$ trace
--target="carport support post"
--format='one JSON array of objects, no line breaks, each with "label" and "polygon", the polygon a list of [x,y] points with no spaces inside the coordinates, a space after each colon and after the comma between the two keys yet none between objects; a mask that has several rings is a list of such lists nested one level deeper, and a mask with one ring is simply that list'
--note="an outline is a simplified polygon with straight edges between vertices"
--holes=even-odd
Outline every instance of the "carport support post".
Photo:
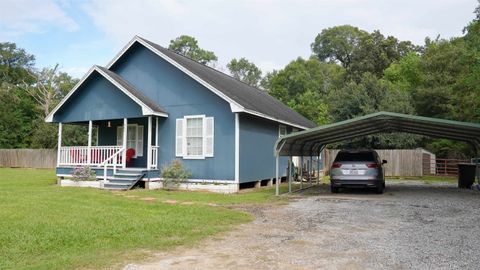
[{"label": "carport support post", "polygon": [[300,189],[303,189],[303,170],[304,162],[304,158],[305,157],[301,156],[300,167],[299,165],[300,169]]},{"label": "carport support post", "polygon": [[276,196],[279,196],[279,187],[280,183],[279,178],[279,154],[277,154],[276,157]]},{"label": "carport support post", "polygon": [[292,160],[292,156],[290,156],[288,162],[288,171],[287,173],[288,177],[289,193],[293,192],[292,191],[292,167],[293,165]]},{"label": "carport support post", "polygon": [[319,185],[320,181],[320,154],[318,155],[317,164],[317,185]]},{"label": "carport support post", "polygon": [[312,184],[312,172],[314,171],[313,168],[313,156],[310,156],[310,161],[309,176],[309,183],[311,187]]}]

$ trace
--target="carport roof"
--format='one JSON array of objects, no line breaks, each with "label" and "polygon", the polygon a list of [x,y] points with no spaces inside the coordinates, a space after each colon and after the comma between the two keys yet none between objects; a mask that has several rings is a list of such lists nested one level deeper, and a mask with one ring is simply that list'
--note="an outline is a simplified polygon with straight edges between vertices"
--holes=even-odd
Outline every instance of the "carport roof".
[{"label": "carport roof", "polygon": [[396,113],[386,112],[378,112],[355,118],[322,126],[304,131],[295,133],[279,138],[275,145],[274,154],[284,156],[307,156],[318,155],[320,150],[326,145],[332,143],[378,133],[385,133],[402,132],[423,135],[431,137],[448,139],[462,141],[472,144],[477,152],[480,150],[480,124],[433,118]]}]

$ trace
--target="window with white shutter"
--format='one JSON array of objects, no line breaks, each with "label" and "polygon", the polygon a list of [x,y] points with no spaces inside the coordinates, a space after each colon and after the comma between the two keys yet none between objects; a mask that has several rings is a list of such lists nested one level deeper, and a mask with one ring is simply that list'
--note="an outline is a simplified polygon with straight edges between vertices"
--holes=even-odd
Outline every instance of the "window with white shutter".
[{"label": "window with white shutter", "polygon": [[179,157],[183,157],[184,155],[184,137],[185,139],[184,132],[184,125],[185,120],[183,118],[181,119],[176,119],[176,143],[175,141],[176,149],[176,156]]},{"label": "window with white shutter", "polygon": [[212,117],[206,117],[204,123],[204,146],[205,156],[208,157],[213,157],[214,153],[214,118]]},{"label": "window with white shutter", "polygon": [[213,157],[214,153],[214,121],[213,117],[206,117],[203,115],[194,115],[190,116],[186,116],[180,119],[176,119],[176,156],[186,159],[203,159],[206,157]]}]

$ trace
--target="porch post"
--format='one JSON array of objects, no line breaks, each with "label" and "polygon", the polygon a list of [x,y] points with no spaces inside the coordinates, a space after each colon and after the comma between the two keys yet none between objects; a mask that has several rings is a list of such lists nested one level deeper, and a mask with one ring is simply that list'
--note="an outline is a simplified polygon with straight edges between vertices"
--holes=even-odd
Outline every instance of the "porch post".
[{"label": "porch post", "polygon": [[159,123],[158,119],[159,119],[157,115],[155,118],[156,121],[155,126],[155,146],[159,147],[158,146],[159,136],[158,132],[159,134],[158,121]]},{"label": "porch post", "polygon": [[152,116],[148,116],[148,128],[147,147],[147,170],[150,170],[151,166],[152,156],[152,120]]},{"label": "porch post", "polygon": [[92,136],[92,122],[90,119],[88,127],[88,139],[87,156],[87,165],[90,165],[91,163],[91,154]]},{"label": "porch post", "polygon": [[126,156],[127,140],[127,136],[128,122],[127,118],[124,118],[123,121],[123,146],[122,146],[124,150],[122,154],[122,160],[123,162],[122,167],[125,168],[126,168]]},{"label": "porch post", "polygon": [[61,160],[61,156],[62,138],[62,124],[63,123],[59,122],[58,127],[58,135],[57,152],[57,167],[61,166],[60,165]]}]

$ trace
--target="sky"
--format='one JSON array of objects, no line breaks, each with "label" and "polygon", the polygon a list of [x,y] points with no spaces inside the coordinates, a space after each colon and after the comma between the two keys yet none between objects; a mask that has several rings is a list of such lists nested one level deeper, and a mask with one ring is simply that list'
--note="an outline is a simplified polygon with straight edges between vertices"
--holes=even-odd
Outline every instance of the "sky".
[{"label": "sky", "polygon": [[227,63],[233,58],[244,57],[253,62],[265,72],[282,68],[297,57],[307,57],[311,55],[310,45],[321,30],[333,26],[349,24],[367,31],[379,30],[385,35],[392,35],[402,40],[409,40],[418,45],[423,45],[425,37],[435,37],[449,38],[462,35],[462,30],[474,17],[473,11],[478,4],[477,0],[227,0],[101,0],[0,0],[0,42],[13,42],[35,56],[37,68],[59,66],[74,77],[82,77],[92,65],[106,65],[136,34],[166,47],[170,40],[184,34],[194,36],[202,48],[213,51],[219,58],[217,68],[224,71]]}]

